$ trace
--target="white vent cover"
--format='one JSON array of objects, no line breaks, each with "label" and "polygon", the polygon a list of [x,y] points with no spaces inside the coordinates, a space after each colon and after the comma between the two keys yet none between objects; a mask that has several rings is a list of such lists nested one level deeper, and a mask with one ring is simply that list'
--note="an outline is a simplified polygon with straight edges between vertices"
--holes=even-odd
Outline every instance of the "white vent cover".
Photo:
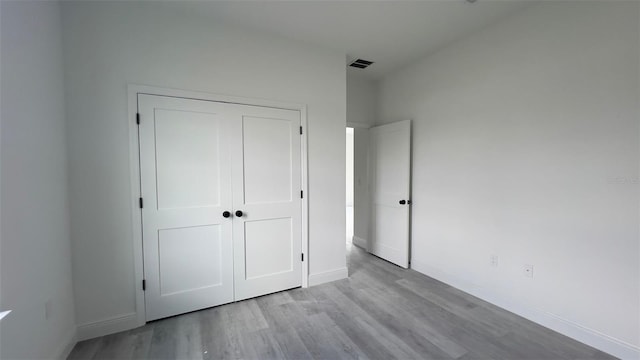
[{"label": "white vent cover", "polygon": [[356,60],[352,62],[349,66],[361,69],[364,69],[373,64],[374,62],[362,59],[356,59]]}]

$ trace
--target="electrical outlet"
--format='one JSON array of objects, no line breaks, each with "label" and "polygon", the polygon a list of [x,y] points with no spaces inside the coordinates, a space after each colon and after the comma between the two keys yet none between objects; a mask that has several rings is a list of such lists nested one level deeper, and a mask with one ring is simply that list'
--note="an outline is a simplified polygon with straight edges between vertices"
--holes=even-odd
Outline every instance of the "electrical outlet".
[{"label": "electrical outlet", "polygon": [[490,258],[490,265],[493,267],[497,267],[499,263],[499,259],[498,255],[491,255]]},{"label": "electrical outlet", "polygon": [[45,319],[47,320],[50,318],[52,309],[52,300],[50,299],[46,301],[44,305],[44,309]]},{"label": "electrical outlet", "polygon": [[529,264],[525,264],[524,267],[524,276],[526,277],[533,278],[534,266]]}]

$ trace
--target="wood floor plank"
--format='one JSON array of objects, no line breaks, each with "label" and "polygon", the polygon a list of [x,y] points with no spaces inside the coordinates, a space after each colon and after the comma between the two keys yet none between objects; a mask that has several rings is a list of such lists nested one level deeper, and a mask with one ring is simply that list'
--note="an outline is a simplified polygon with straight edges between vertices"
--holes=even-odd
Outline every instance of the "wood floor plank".
[{"label": "wood floor plank", "polygon": [[388,292],[377,289],[372,289],[368,291],[363,289],[363,292],[377,299],[383,307],[393,310],[396,315],[396,319],[423,336],[430,342],[452,358],[457,359],[465,355],[468,351],[451,337],[444,333],[439,331],[425,322],[417,320],[410,312],[410,309],[400,307],[393,297]]},{"label": "wood floor plank", "polygon": [[176,359],[193,359],[202,360],[204,356],[203,348],[201,338],[202,331],[200,327],[200,319],[198,313],[189,313],[177,318],[177,326],[176,331],[180,336],[176,337]]},{"label": "wood floor plank", "polygon": [[274,306],[271,302],[264,302],[259,299],[257,301],[259,306],[262,310],[269,327],[269,331],[273,332],[275,338],[278,343],[285,359],[313,359],[313,357],[307,349],[298,334],[293,323],[289,320],[289,315],[286,310],[282,305],[291,303],[289,302]]},{"label": "wood floor plank", "polygon": [[207,309],[199,312],[200,318],[201,340],[203,351],[203,358],[208,360],[213,359],[236,359],[240,357],[240,351],[229,335],[230,327],[225,324],[224,307],[214,307],[216,308]]},{"label": "wood floor plank", "polygon": [[513,333],[509,333],[501,338],[500,341],[501,346],[506,349],[512,354],[520,359],[526,360],[528,359],[532,360],[541,359],[570,359],[572,358],[554,351],[546,346],[545,342],[532,342],[528,339]]},{"label": "wood floor plank", "polygon": [[339,283],[335,285],[336,287],[372,316],[376,321],[389,330],[397,334],[400,339],[408,346],[425,358],[453,359],[437,347],[421,334],[417,332],[411,327],[399,320],[399,315],[392,310],[385,307],[384,303],[362,290],[353,290]]},{"label": "wood floor plank", "polygon": [[285,356],[280,346],[274,336],[274,334],[266,329],[262,329],[256,331],[248,332],[241,335],[241,343],[243,358],[246,359],[262,359],[266,360],[279,359],[284,359]]},{"label": "wood floor plank", "polygon": [[350,359],[367,358],[364,354],[331,320],[325,313],[320,313],[311,315],[307,315],[303,307],[297,303],[281,305],[289,320],[292,324],[296,332],[313,358],[320,359]]},{"label": "wood floor plank", "polygon": [[408,346],[399,338],[393,333],[379,323],[364,310],[357,305],[347,297],[336,289],[334,284],[318,286],[335,305],[328,313],[338,326],[342,328],[349,337],[371,358],[397,358],[416,359],[423,357]]},{"label": "wood floor plank", "polygon": [[487,359],[505,360],[520,359],[553,360],[558,359],[598,359],[609,360],[615,358],[420,273],[393,265],[356,247],[351,247],[348,260],[350,278],[305,289],[294,289],[152,322],[140,328],[77,343],[67,359],[248,359],[287,359],[296,360],[319,359],[451,359],[464,360]]},{"label": "wood floor plank", "polygon": [[493,321],[478,315],[472,311],[476,305],[469,302],[452,301],[445,299],[442,295],[419,286],[419,285],[412,281],[404,279],[396,281],[397,283],[409,290],[421,296],[427,300],[435,304],[448,311],[462,316],[469,321],[475,323],[476,325],[484,327],[485,330],[495,336],[503,336],[507,334],[508,330]]},{"label": "wood floor plank", "polygon": [[260,307],[264,315],[264,309],[273,306],[281,305],[286,303],[290,303],[295,301],[290,295],[292,291],[283,291],[279,292],[260,297],[255,299]]},{"label": "wood floor plank", "polygon": [[101,346],[93,357],[93,359],[129,359],[146,358],[148,355],[148,350],[151,342],[154,326],[150,327],[145,327],[105,336]]},{"label": "wood floor plank", "polygon": [[176,359],[177,341],[178,337],[183,336],[177,332],[179,317],[171,318],[160,320],[153,323],[153,333],[149,349],[148,357],[154,359]]},{"label": "wood floor plank", "polygon": [[105,337],[101,337],[78,342],[75,346],[69,355],[67,359],[70,360],[76,360],[93,359],[100,348],[102,347]]},{"label": "wood floor plank", "polygon": [[132,359],[144,359],[148,357],[150,347],[153,334],[153,326],[145,327],[147,326],[136,329],[130,331],[134,337],[132,355]]}]

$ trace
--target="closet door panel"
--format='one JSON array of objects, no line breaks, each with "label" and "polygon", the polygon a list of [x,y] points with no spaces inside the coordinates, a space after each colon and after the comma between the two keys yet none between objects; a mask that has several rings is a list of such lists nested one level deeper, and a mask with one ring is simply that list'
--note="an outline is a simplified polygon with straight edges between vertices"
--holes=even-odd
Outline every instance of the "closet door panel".
[{"label": "closet door panel", "polygon": [[[286,218],[250,221],[245,221],[245,241],[246,279],[250,280],[266,276],[292,271],[293,267],[293,235],[292,218]],[[278,249],[279,251],[272,251],[272,249]]]},{"label": "closet door panel", "polygon": [[161,109],[155,109],[155,132],[157,184],[157,200],[159,209],[187,208],[220,206],[221,183],[220,178],[220,134],[221,120],[213,114]]},{"label": "closet door panel", "polygon": [[241,210],[243,215],[234,217],[234,241],[235,299],[239,300],[300,286],[302,282],[301,263],[301,184],[300,113],[296,111],[244,106],[239,106],[235,110],[233,126],[240,134],[241,141],[232,143],[233,168],[234,210]]},{"label": "closet door panel", "polygon": [[285,119],[275,119],[246,116],[243,119],[243,130],[242,135],[244,159],[243,173],[244,187],[244,200],[246,204],[260,204],[282,202],[292,202],[292,180],[293,162],[291,137],[295,124]]},{"label": "closet door panel", "polygon": [[145,294],[146,317],[148,321],[222,304],[233,301],[233,274],[232,219],[223,217],[222,212],[232,208],[231,163],[228,140],[231,132],[226,105],[212,102],[148,95],[138,95],[141,122],[139,126],[141,177],[144,267],[146,288]]}]

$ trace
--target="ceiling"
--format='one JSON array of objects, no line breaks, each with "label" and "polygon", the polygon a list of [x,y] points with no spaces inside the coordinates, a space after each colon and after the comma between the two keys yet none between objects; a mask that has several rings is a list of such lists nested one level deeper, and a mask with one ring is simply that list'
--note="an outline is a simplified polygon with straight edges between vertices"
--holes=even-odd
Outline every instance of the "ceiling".
[{"label": "ceiling", "polygon": [[296,1],[202,1],[168,2],[174,6],[178,6],[183,10],[236,26],[248,27],[258,31],[313,44],[346,53],[349,61],[358,58],[374,61],[373,65],[364,70],[349,68],[351,72],[358,73],[371,78],[378,78],[409,64],[435,51],[446,44],[475,32],[505,16],[526,6],[529,2],[520,0],[477,0],[474,4],[463,0],[385,1],[319,1],[300,0]]}]

